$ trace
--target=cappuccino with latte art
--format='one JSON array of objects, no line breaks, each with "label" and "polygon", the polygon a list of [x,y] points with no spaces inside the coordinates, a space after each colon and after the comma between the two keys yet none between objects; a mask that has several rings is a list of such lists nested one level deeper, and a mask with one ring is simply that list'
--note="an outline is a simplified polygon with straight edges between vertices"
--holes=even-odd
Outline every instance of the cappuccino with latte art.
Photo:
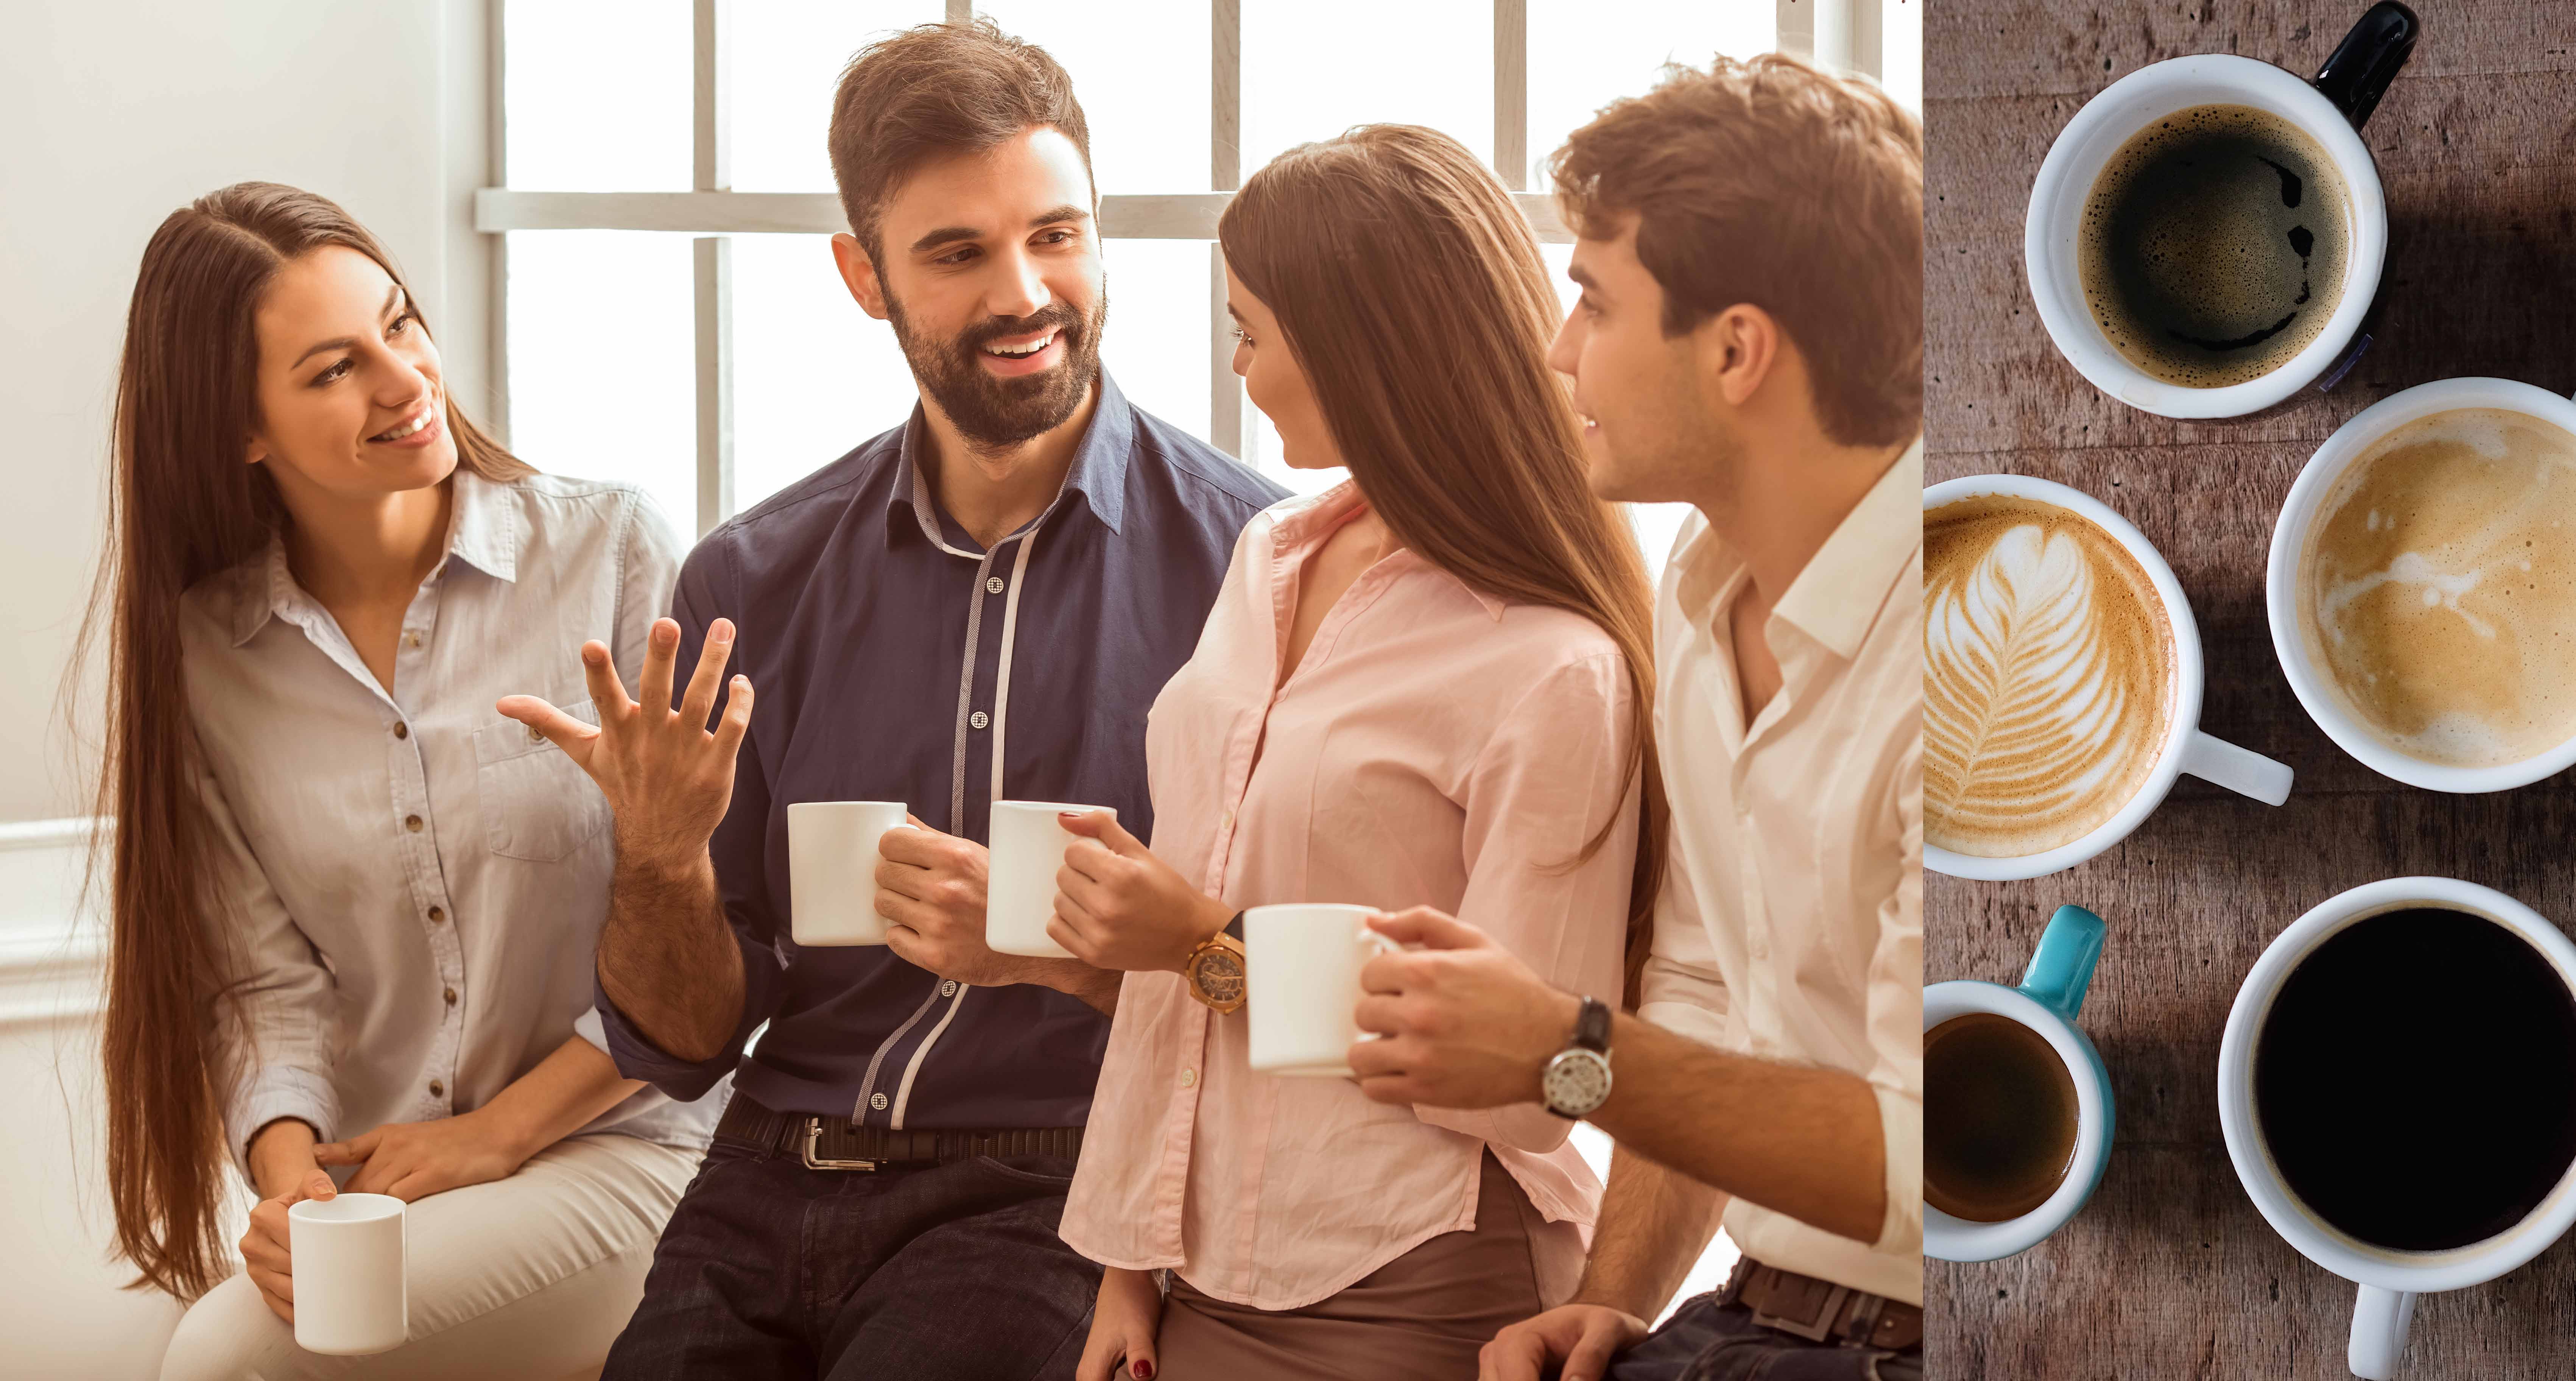
[{"label": "cappuccino with latte art", "polygon": [[2162,603],[2146,571],[2118,540],[2075,512],[2027,498],[1987,494],[1942,505],[1924,515],[1924,590],[1926,621],[1924,818],[1926,842],[1962,855],[2021,858],[2064,846],[2104,825],[2141,791],[2171,735],[2173,654]]}]

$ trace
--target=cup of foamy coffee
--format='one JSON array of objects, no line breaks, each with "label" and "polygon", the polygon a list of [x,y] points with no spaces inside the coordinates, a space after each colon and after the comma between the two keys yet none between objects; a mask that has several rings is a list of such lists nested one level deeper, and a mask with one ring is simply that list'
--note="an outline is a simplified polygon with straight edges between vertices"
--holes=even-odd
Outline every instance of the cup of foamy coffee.
[{"label": "cup of foamy coffee", "polygon": [[1923,1255],[1937,1259],[1980,1262],[2019,1253],[2054,1233],[2087,1202],[2108,1162],[2115,1108],[2107,1069],[2075,1022],[2104,942],[2104,922],[2083,907],[2061,906],[2051,918],[2019,987],[1963,980],[1933,984],[1924,991]]},{"label": "cup of foamy coffee", "polygon": [[791,876],[791,937],[801,948],[886,944],[886,922],[875,906],[880,839],[892,829],[910,828],[905,804],[898,802],[798,802],[788,806]]},{"label": "cup of foamy coffee", "polygon": [[2394,1],[2371,7],[2310,83],[2270,64],[2232,55],[2195,55],[2153,64],[2121,78],[2089,101],[2060,132],[2034,181],[2025,226],[2025,268],[2038,315],[2059,352],[2102,392],[2142,410],[2177,418],[2233,417],[2268,408],[2350,362],[2379,284],[2388,237],[2385,202],[2371,154],[2356,133],[2411,50],[2419,25],[2413,13]]},{"label": "cup of foamy coffee", "polygon": [[2462,377],[2398,392],[2356,415],[2320,447],[2292,486],[2276,525],[2267,570],[2267,606],[2273,642],[2288,681],[2312,719],[2345,751],[2385,777],[2437,791],[2482,792],[2521,786],[2576,764],[2576,403],[2538,387],[2500,379]]},{"label": "cup of foamy coffee", "polygon": [[2359,1285],[2347,1359],[2354,1375],[2384,1381],[2397,1370],[2418,1293],[2473,1286],[2513,1270],[2558,1240],[2576,1214],[2576,944],[2527,906],[2488,888],[2446,878],[2410,877],[2371,883],[2329,899],[2290,924],[2256,960],[2224,1026],[2218,1073],[2219,1111],[2230,1160],[2249,1197],[2273,1229],[2310,1261]]},{"label": "cup of foamy coffee", "polygon": [[2166,563],[2138,530],[2109,507],[2071,487],[2029,477],[1992,475],[1945,481],[1924,493],[1925,706],[1923,799],[1926,866],[1951,876],[1995,880],[2036,877],[2081,863],[2123,839],[2152,813],[2184,772],[2273,805],[2287,799],[2293,775],[2285,765],[2200,732],[2197,727],[2204,687],[2202,652],[2190,606]]}]

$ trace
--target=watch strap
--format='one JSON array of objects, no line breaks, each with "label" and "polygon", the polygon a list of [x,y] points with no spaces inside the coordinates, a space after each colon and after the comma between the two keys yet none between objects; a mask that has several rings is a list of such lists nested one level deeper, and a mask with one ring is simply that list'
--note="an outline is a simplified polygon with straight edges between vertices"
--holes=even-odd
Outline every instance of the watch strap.
[{"label": "watch strap", "polygon": [[1240,941],[1245,939],[1244,923],[1246,912],[1239,909],[1224,927],[1222,933]]},{"label": "watch strap", "polygon": [[1609,1048],[1612,1022],[1611,1009],[1597,998],[1584,995],[1570,1040],[1572,1046],[1606,1054]]}]

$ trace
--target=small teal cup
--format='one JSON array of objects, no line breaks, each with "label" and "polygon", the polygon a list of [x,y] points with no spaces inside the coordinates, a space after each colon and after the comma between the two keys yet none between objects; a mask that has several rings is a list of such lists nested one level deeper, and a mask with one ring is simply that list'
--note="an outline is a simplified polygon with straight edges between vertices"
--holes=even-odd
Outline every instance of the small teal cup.
[{"label": "small teal cup", "polygon": [[2059,907],[2046,926],[2022,983],[2017,988],[1968,979],[1929,985],[1924,992],[1923,1029],[1927,1032],[1950,1019],[1973,1013],[1990,1013],[2010,1019],[2046,1039],[2066,1066],[2078,1097],[2078,1132],[2067,1172],[2056,1191],[2041,1205],[2018,1217],[1998,1222],[1974,1222],[1924,1205],[1924,1256],[1946,1261],[1985,1261],[2014,1255],[2045,1239],[2079,1211],[2097,1187],[2108,1159],[2114,1124],[2114,1102],[2108,1071],[2093,1045],[2075,1023],[2105,940],[2106,924],[2093,912],[2071,905]]}]

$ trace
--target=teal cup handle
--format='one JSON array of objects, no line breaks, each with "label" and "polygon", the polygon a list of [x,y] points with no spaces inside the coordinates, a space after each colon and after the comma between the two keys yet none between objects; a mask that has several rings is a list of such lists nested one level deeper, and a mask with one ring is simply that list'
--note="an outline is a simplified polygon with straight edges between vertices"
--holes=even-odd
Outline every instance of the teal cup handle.
[{"label": "teal cup handle", "polygon": [[2071,1023],[2076,1019],[2104,944],[2106,925],[2099,916],[2081,907],[2066,905],[2059,907],[2045,927],[2019,991]]}]

